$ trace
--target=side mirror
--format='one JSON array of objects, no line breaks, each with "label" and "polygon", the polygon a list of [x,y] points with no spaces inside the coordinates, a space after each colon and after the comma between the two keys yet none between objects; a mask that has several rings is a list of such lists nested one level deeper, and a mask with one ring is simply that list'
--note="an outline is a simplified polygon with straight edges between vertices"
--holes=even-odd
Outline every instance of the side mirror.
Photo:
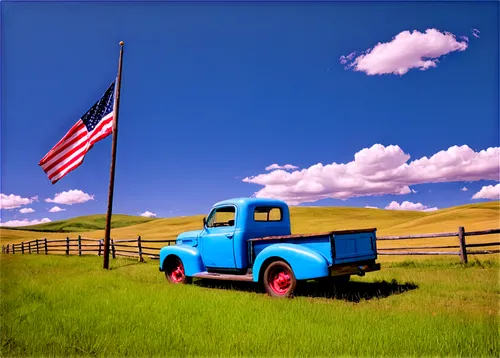
[{"label": "side mirror", "polygon": [[206,221],[206,217],[203,217],[203,227],[206,227],[207,222]]}]

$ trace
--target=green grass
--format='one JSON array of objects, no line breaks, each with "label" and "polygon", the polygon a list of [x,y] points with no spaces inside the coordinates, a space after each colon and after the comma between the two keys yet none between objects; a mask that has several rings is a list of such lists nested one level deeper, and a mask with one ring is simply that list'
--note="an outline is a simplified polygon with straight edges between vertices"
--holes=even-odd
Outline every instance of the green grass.
[{"label": "green grass", "polygon": [[347,289],[324,291],[311,283],[292,300],[272,299],[247,284],[229,284],[199,281],[187,286],[169,285],[157,267],[158,261],[142,263],[125,259],[111,260],[111,271],[102,270],[102,258],[94,257],[26,255],[1,255],[1,356],[131,356],[135,357],[226,356],[326,357],[337,356],[500,356],[498,261],[473,262],[465,268],[453,260],[443,259],[386,263],[381,271],[367,274],[364,278],[355,277]]}]

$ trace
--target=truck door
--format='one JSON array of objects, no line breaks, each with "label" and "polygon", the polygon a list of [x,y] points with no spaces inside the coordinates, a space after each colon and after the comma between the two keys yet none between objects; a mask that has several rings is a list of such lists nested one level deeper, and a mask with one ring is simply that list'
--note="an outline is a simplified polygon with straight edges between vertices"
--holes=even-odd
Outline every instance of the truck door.
[{"label": "truck door", "polygon": [[206,267],[215,268],[226,268],[231,269],[236,268],[234,256],[234,240],[236,212],[236,207],[232,205],[215,207],[208,216],[206,225],[200,236],[200,243],[202,247],[202,257]]}]

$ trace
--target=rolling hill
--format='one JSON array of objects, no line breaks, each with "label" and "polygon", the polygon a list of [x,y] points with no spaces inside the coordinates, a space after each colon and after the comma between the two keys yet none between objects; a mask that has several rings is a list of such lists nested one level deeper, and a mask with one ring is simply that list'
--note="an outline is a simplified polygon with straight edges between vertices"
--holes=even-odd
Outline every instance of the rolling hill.
[{"label": "rolling hill", "polygon": [[[16,230],[42,232],[58,232],[62,233],[79,232],[83,232],[97,230],[105,230],[106,215],[95,215],[81,216],[65,220],[56,221],[34,225],[10,228]],[[113,214],[111,222],[111,228],[119,228],[148,222],[158,220],[157,218],[150,218],[146,217],[121,214]]]},{"label": "rolling hill", "polygon": [[[377,236],[457,231],[458,226],[464,226],[467,231],[500,228],[500,201],[494,201],[453,207],[430,212],[402,211],[345,207],[291,207],[292,233],[303,233],[354,228],[377,227]],[[5,244],[19,242],[39,238],[60,238],[80,236],[90,238],[100,238],[104,236],[105,215],[92,215],[26,227],[16,228],[0,228],[0,243]],[[111,236],[116,239],[134,238],[139,235],[144,239],[174,239],[180,232],[189,230],[200,229],[203,215],[172,218],[148,218],[124,215],[114,215]]]}]

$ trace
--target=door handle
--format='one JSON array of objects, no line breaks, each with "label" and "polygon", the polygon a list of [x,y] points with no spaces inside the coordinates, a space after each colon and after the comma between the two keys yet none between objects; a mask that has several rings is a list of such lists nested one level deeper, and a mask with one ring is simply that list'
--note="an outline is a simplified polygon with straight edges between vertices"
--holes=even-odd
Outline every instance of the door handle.
[{"label": "door handle", "polygon": [[225,236],[229,238],[232,238],[233,236],[233,234],[226,234]]}]

